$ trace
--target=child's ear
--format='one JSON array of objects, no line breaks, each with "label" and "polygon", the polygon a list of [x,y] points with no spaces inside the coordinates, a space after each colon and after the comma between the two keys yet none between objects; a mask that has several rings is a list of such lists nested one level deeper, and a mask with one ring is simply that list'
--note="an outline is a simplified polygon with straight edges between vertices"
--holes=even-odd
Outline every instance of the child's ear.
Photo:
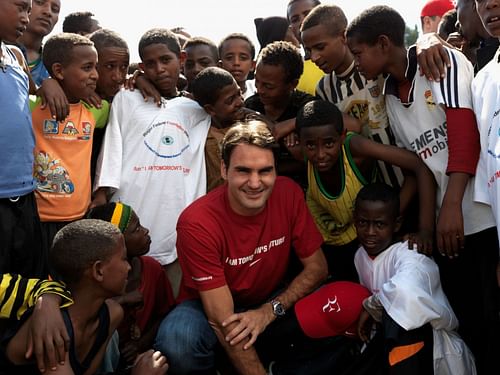
[{"label": "child's ear", "polygon": [[251,66],[251,68],[249,72],[254,72],[255,70],[256,65],[256,61],[254,60],[253,59]]},{"label": "child's ear", "polygon": [[55,79],[60,80],[60,81],[64,79],[63,68],[62,64],[60,63],[54,63],[52,66],[52,72]]},{"label": "child's ear", "polygon": [[216,113],[214,109],[213,105],[209,104],[205,104],[203,107],[208,114],[213,117],[217,116],[216,115]]},{"label": "child's ear", "polygon": [[387,35],[380,35],[377,42],[383,51],[388,51],[389,47],[392,45],[391,41],[388,37]]},{"label": "child's ear", "polygon": [[104,274],[103,269],[103,265],[102,261],[97,261],[93,263],[92,268],[92,275],[94,279],[100,282],[103,280],[103,276]]},{"label": "child's ear", "polygon": [[217,67],[222,68],[223,68],[223,64],[221,59],[219,59],[217,63]]},{"label": "child's ear", "polygon": [[145,68],[144,63],[140,62],[138,65],[141,71],[143,72],[145,71],[144,66]]}]

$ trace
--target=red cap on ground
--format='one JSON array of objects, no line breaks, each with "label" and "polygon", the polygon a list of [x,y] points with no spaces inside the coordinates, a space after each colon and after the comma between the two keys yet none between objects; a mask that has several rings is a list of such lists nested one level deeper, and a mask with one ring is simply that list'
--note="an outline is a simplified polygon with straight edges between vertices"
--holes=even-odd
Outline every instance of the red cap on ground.
[{"label": "red cap on ground", "polygon": [[453,2],[449,0],[431,0],[426,3],[422,9],[421,13],[421,17],[430,16],[437,16],[442,17],[444,13],[445,13],[449,10],[454,9],[455,7]]},{"label": "red cap on ground", "polygon": [[346,281],[331,282],[308,296],[298,301],[295,305],[295,311],[297,319],[304,333],[311,338],[319,338],[343,335],[348,336],[357,336],[357,322],[362,309],[362,304],[363,300],[371,295],[367,288],[359,284]]}]

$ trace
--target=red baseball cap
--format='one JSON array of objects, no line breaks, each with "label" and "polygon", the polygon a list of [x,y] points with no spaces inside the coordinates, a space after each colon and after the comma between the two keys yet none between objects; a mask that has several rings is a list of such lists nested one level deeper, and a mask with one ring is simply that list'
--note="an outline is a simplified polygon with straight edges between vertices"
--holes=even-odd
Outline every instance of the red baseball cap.
[{"label": "red baseball cap", "polygon": [[429,0],[424,6],[421,11],[421,17],[430,16],[437,16],[442,17],[444,13],[450,10],[455,8],[454,3],[449,0]]},{"label": "red baseball cap", "polygon": [[357,322],[362,309],[362,304],[363,300],[371,295],[368,289],[361,285],[356,283],[345,281],[340,281],[327,284],[311,294],[298,301],[295,305],[295,313],[298,321],[303,331],[308,337],[315,338],[322,338],[342,335],[349,336],[357,336]]}]

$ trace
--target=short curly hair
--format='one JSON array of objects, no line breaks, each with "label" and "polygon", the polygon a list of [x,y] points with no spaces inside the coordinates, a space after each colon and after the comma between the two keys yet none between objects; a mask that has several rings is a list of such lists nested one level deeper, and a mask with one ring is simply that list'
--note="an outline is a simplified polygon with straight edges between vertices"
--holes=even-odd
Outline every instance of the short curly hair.
[{"label": "short curly hair", "polygon": [[51,76],[53,76],[52,66],[56,63],[59,63],[65,66],[72,62],[73,56],[73,49],[78,46],[89,46],[94,47],[94,43],[88,38],[79,34],[67,33],[61,33],[55,35],[48,39],[44,46],[42,54],[42,60],[45,67]]},{"label": "short curly hair", "polygon": [[257,66],[261,63],[276,66],[282,66],[285,73],[285,81],[289,83],[299,79],[303,72],[304,64],[303,58],[299,49],[289,42],[281,41],[276,41],[268,45],[261,50],[257,60]]},{"label": "short curly hair", "polygon": [[251,56],[252,61],[255,57],[255,55],[256,51],[255,46],[248,36],[244,34],[240,33],[231,33],[225,37],[221,40],[218,47],[219,55],[222,58],[225,41],[226,42],[230,40],[237,39],[238,39],[242,40],[248,43],[249,47],[249,51]]},{"label": "short curly hair", "polygon": [[50,263],[54,268],[56,274],[60,276],[63,281],[69,284],[74,284],[80,281],[86,269],[91,266],[95,261],[106,260],[112,257],[117,246],[123,237],[118,227],[106,221],[93,219],[83,219],[71,223],[65,226],[55,235],[50,253]]},{"label": "short curly hair", "polygon": [[159,28],[156,28],[149,30],[144,34],[143,34],[139,42],[138,49],[139,55],[142,60],[143,58],[144,49],[149,46],[153,44],[163,44],[173,53],[179,58],[181,51],[181,47],[178,39],[175,33],[167,29]]},{"label": "short curly hair", "polygon": [[349,25],[346,32],[346,37],[355,39],[359,42],[372,46],[376,44],[380,36],[384,35],[388,37],[391,42],[398,47],[404,47],[405,23],[401,15],[394,9],[388,6],[379,5],[368,8],[364,11],[353,20]]},{"label": "short curly hair", "polygon": [[318,5],[312,9],[310,13],[304,18],[301,28],[301,32],[319,25],[325,26],[331,36],[337,36],[344,33],[345,29],[347,28],[348,22],[344,12],[340,7],[333,5]]}]

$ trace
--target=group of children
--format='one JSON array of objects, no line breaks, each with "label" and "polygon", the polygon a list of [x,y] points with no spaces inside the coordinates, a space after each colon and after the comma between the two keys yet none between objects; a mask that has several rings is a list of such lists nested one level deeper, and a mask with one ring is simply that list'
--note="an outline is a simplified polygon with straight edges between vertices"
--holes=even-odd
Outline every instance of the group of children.
[{"label": "group of children", "polygon": [[[308,0],[291,0],[288,7],[290,25],[302,42],[307,58],[325,73],[316,86],[316,97],[297,89],[305,67],[300,49],[284,40],[265,45],[255,60],[255,48],[247,35],[230,33],[218,46],[206,38],[191,38],[181,47],[177,35],[168,29],[151,29],[139,40],[140,72],[133,76],[138,90],[124,90],[129,59],[128,44],[115,32],[103,29],[86,36],[69,33],[56,34],[45,42],[41,56],[52,86],[62,90],[69,105],[62,115],[36,97],[29,103],[28,68],[19,52],[7,44],[16,42],[27,24],[31,0],[6,0],[0,4],[1,39],[0,104],[6,130],[0,140],[0,151],[7,161],[0,185],[0,272],[63,280],[71,292],[70,307],[61,310],[70,341],[69,350],[56,371],[84,374],[97,373],[104,357],[111,357],[115,330],[119,332],[120,369],[129,368],[148,352],[149,366],[159,373],[166,370],[165,358],[147,351],[153,347],[158,326],[175,303],[174,296],[182,277],[176,258],[176,225],[179,214],[192,202],[223,183],[218,145],[233,123],[255,117],[266,121],[278,141],[277,172],[292,178],[306,190],[307,204],[324,239],[323,250],[328,261],[330,280],[360,281],[373,294],[364,300],[359,323],[359,338],[384,348],[383,365],[376,370],[422,374],[451,374],[496,373],[500,330],[496,268],[498,264],[496,127],[496,58],[475,80],[472,66],[460,52],[445,46],[450,63],[440,83],[419,75],[415,48],[404,47],[405,22],[395,10],[385,6],[370,7],[349,24],[341,8]],[[20,324],[9,324],[2,341],[1,367],[25,364],[25,344],[31,322],[19,301],[9,305],[8,317],[23,318]],[[479,17],[490,21],[495,14],[485,2],[478,2]],[[493,20],[485,25],[493,35],[496,31]],[[373,320],[382,328],[372,334]],[[144,92],[160,100],[144,100]],[[0,306],[9,298],[0,293]],[[364,373],[356,365],[350,373]],[[254,69],[255,81],[246,79]],[[181,70],[187,85],[180,85]],[[454,332],[457,328],[467,347]]]}]

